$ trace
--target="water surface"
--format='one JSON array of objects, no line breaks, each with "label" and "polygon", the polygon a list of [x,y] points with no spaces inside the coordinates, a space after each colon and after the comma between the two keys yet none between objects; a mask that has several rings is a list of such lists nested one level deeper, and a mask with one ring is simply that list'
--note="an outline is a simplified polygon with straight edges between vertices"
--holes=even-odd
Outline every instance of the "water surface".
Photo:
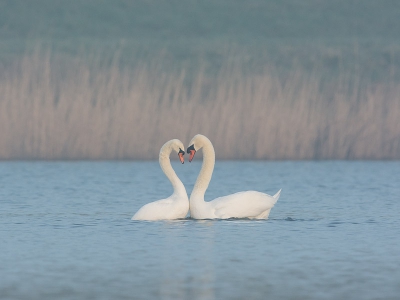
[{"label": "water surface", "polygon": [[[172,189],[156,162],[1,162],[0,170],[0,299],[286,299],[398,299],[400,292],[400,220],[400,162],[218,162],[206,198],[210,199],[243,190],[256,190],[272,194],[282,188],[281,197],[266,221],[236,220],[214,221],[198,221],[190,219],[165,222],[142,222],[129,220],[133,214],[146,203],[169,196]],[[183,165],[172,162],[190,194],[200,166],[200,161]]]}]

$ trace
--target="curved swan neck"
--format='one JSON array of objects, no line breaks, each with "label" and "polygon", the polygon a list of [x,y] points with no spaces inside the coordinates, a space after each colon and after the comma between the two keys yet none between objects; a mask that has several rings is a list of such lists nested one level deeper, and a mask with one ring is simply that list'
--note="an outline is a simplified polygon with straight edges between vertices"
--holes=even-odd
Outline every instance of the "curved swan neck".
[{"label": "curved swan neck", "polygon": [[159,156],[159,162],[160,166],[164,173],[171,183],[173,187],[174,191],[174,194],[180,194],[187,195],[186,190],[182,182],[176,174],[173,168],[172,167],[170,160],[170,155],[173,149],[171,143],[167,143],[161,148]]},{"label": "curved swan neck", "polygon": [[191,199],[201,197],[204,202],[204,195],[209,185],[212,175],[215,163],[215,153],[214,148],[212,144],[209,139],[204,137],[201,140],[199,144],[199,149],[203,148],[203,161],[201,170],[195,184],[193,191],[191,195]]}]

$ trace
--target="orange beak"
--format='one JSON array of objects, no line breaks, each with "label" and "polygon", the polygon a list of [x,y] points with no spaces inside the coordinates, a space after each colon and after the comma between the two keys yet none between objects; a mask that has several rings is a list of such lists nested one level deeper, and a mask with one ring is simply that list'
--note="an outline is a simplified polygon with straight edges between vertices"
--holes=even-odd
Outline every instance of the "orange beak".
[{"label": "orange beak", "polygon": [[183,164],[184,164],[184,156],[183,155],[185,154],[182,153],[180,153],[178,154],[180,162]]},{"label": "orange beak", "polygon": [[189,162],[191,162],[193,159],[196,152],[196,150],[190,150]]}]

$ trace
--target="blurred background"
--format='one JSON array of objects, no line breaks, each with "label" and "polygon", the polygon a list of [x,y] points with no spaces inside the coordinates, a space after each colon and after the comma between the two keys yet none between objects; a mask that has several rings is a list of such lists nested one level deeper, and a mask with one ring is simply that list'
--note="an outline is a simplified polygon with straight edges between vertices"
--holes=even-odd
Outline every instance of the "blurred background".
[{"label": "blurred background", "polygon": [[0,159],[157,159],[160,146],[169,139],[180,138],[186,145],[194,134],[201,133],[209,137],[214,144],[219,159],[400,159],[400,1],[350,0],[325,1],[319,0],[246,0],[159,1],[147,0],[68,0],[0,0]]}]

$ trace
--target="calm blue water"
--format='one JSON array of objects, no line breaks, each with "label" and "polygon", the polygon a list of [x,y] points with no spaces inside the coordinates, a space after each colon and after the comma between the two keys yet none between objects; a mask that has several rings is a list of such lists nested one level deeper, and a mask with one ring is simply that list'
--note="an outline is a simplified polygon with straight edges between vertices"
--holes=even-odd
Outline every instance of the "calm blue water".
[{"label": "calm blue water", "polygon": [[[265,299],[400,299],[400,162],[218,162],[206,198],[210,199],[238,191],[251,189],[273,194],[282,187],[281,197],[266,221],[235,220],[221,221],[198,221],[190,219],[167,222],[136,222],[129,219],[143,204],[168,196],[173,191],[156,162],[1,162],[0,168],[0,299]],[[181,165],[174,161],[175,168],[190,192],[200,167],[200,160],[190,164]]]}]

